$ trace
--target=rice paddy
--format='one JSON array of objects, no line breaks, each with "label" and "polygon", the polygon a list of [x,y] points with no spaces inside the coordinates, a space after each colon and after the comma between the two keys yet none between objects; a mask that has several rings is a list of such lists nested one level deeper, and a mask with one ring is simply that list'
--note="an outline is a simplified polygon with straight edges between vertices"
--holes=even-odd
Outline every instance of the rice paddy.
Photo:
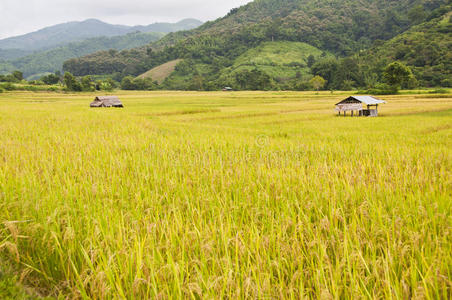
[{"label": "rice paddy", "polygon": [[89,109],[92,94],[22,93],[0,93],[0,268],[14,274],[18,283],[32,290],[35,295],[76,299],[303,299],[450,299],[452,291],[452,181],[452,98],[432,95],[381,96],[389,103],[381,106],[379,118],[337,117],[333,106],[349,94],[276,92],[201,93],[179,92],[118,92],[125,109]]}]

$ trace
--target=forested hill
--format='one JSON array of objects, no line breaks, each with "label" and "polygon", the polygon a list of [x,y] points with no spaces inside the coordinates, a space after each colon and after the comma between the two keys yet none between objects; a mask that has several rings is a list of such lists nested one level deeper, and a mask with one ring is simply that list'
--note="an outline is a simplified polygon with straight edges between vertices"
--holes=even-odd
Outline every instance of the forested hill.
[{"label": "forested hill", "polygon": [[108,49],[107,51],[114,53],[121,50],[128,49],[145,45],[164,37],[164,33],[141,33],[137,32],[119,36],[111,37],[99,37],[87,39],[79,42],[74,42],[49,50],[37,52],[24,57],[6,62],[0,62],[0,73],[8,73],[19,69],[27,78],[31,77],[38,78],[46,73],[53,72],[61,70],[64,62],[69,59]]},{"label": "forested hill", "polygon": [[[237,78],[233,67],[237,59],[251,49],[256,48],[264,42],[303,42],[324,52],[324,59],[331,54],[338,57],[347,57],[382,44],[413,27],[428,20],[435,11],[451,2],[444,0],[334,0],[327,1],[315,0],[257,0],[247,5],[234,9],[226,16],[213,22],[209,22],[194,30],[170,34],[156,43],[131,51],[119,53],[111,56],[100,53],[66,62],[63,68],[78,75],[101,73],[119,73],[123,76],[140,74],[158,65],[174,59],[184,59],[183,64],[177,69],[174,78],[170,78],[168,88],[187,88],[190,76],[199,76],[206,87],[220,86],[224,83],[234,84]],[[307,64],[306,60],[290,62],[293,66]],[[230,68],[230,74],[225,74],[224,70]],[[296,78],[278,78],[283,81]],[[284,45],[285,48],[290,47],[289,43]],[[294,45],[294,49],[300,45]]]},{"label": "forested hill", "polygon": [[408,65],[412,69],[415,76],[422,86],[435,86],[452,87],[452,4],[437,10],[426,18],[425,22],[418,25],[414,26],[405,32],[386,42],[373,47],[366,52],[363,59],[369,65],[374,67],[376,73],[381,73],[382,67],[393,61],[400,61]]}]

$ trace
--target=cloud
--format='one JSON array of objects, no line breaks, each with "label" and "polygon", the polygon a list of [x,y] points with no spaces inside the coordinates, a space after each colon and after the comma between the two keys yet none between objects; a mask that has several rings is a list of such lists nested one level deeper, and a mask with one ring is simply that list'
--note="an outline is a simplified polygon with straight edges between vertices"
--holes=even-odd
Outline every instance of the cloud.
[{"label": "cloud", "polygon": [[0,38],[22,34],[60,23],[91,18],[96,18],[106,22],[129,25],[146,25],[151,23],[168,21],[173,22],[186,18],[195,18],[205,21],[215,19],[224,15],[232,8],[245,4],[251,0],[232,0],[228,1],[216,0],[155,0],[151,1],[143,0],[19,0],[0,0]]}]

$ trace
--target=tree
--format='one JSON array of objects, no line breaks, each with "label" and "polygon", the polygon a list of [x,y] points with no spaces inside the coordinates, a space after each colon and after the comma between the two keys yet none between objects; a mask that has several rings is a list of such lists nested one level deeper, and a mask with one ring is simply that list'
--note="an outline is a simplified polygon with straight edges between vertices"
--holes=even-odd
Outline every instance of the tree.
[{"label": "tree", "polygon": [[68,72],[67,71],[64,75],[64,77],[63,81],[65,86],[68,91],[82,91],[82,86],[72,74]]},{"label": "tree", "polygon": [[153,90],[157,89],[158,85],[154,82],[153,82],[152,78],[134,78],[131,76],[125,76],[121,82],[121,89],[126,90]]},{"label": "tree", "polygon": [[310,80],[310,84],[318,91],[319,91],[319,89],[324,87],[326,83],[326,80],[322,77],[318,75],[317,75]]},{"label": "tree", "polygon": [[314,65],[316,61],[315,57],[312,54],[308,56],[307,61],[307,66],[310,68]]},{"label": "tree", "polygon": [[95,85],[92,81],[91,76],[87,75],[88,76],[84,76],[81,80],[81,84],[83,92],[84,91],[94,91],[95,89]]},{"label": "tree", "polygon": [[60,80],[60,76],[59,76],[56,74],[49,74],[49,75],[41,77],[41,79],[40,80],[46,84],[49,85],[57,84]]},{"label": "tree", "polygon": [[321,77],[327,81],[329,89],[330,88],[338,88],[337,84],[334,83],[338,80],[335,80],[339,77],[338,75],[340,67],[339,61],[334,58],[326,58],[315,63],[311,68],[313,75],[317,75]]},{"label": "tree", "polygon": [[127,76],[123,78],[121,82],[121,89],[124,90],[134,90],[136,89],[134,84],[133,82],[134,78],[131,76]]},{"label": "tree", "polygon": [[421,5],[420,5],[413,7],[408,13],[408,17],[412,25],[413,24],[418,24],[422,23],[425,19],[426,15],[426,13],[423,6]]},{"label": "tree", "polygon": [[199,75],[195,75],[192,80],[190,86],[189,84],[189,89],[192,90],[203,90],[204,83],[204,79],[203,76]]},{"label": "tree", "polygon": [[388,64],[384,70],[383,75],[384,81],[389,85],[396,91],[402,87],[402,84],[407,83],[415,79],[413,74],[410,68],[404,64],[400,62],[394,62],[389,64]]},{"label": "tree", "polygon": [[23,80],[23,73],[20,71],[14,71],[12,74],[13,77],[17,79],[18,82],[19,80],[19,82]]},{"label": "tree", "polygon": [[242,90],[268,90],[273,88],[272,80],[269,75],[262,71],[257,69],[251,70],[253,71],[244,70],[237,73],[235,77],[236,81],[240,86]]},{"label": "tree", "polygon": [[107,79],[103,81],[101,80],[97,80],[95,84],[96,91],[97,90],[108,91],[112,91],[116,86],[116,84],[114,80],[110,78],[107,78]]}]

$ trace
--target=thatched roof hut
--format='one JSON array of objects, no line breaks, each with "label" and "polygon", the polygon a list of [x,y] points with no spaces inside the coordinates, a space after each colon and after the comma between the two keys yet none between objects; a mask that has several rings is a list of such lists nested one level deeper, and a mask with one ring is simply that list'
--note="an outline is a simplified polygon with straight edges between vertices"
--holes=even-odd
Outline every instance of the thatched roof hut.
[{"label": "thatched roof hut", "polygon": [[120,100],[117,96],[99,96],[95,98],[95,100],[90,105],[90,107],[118,107],[122,108],[124,106],[123,105]]}]

